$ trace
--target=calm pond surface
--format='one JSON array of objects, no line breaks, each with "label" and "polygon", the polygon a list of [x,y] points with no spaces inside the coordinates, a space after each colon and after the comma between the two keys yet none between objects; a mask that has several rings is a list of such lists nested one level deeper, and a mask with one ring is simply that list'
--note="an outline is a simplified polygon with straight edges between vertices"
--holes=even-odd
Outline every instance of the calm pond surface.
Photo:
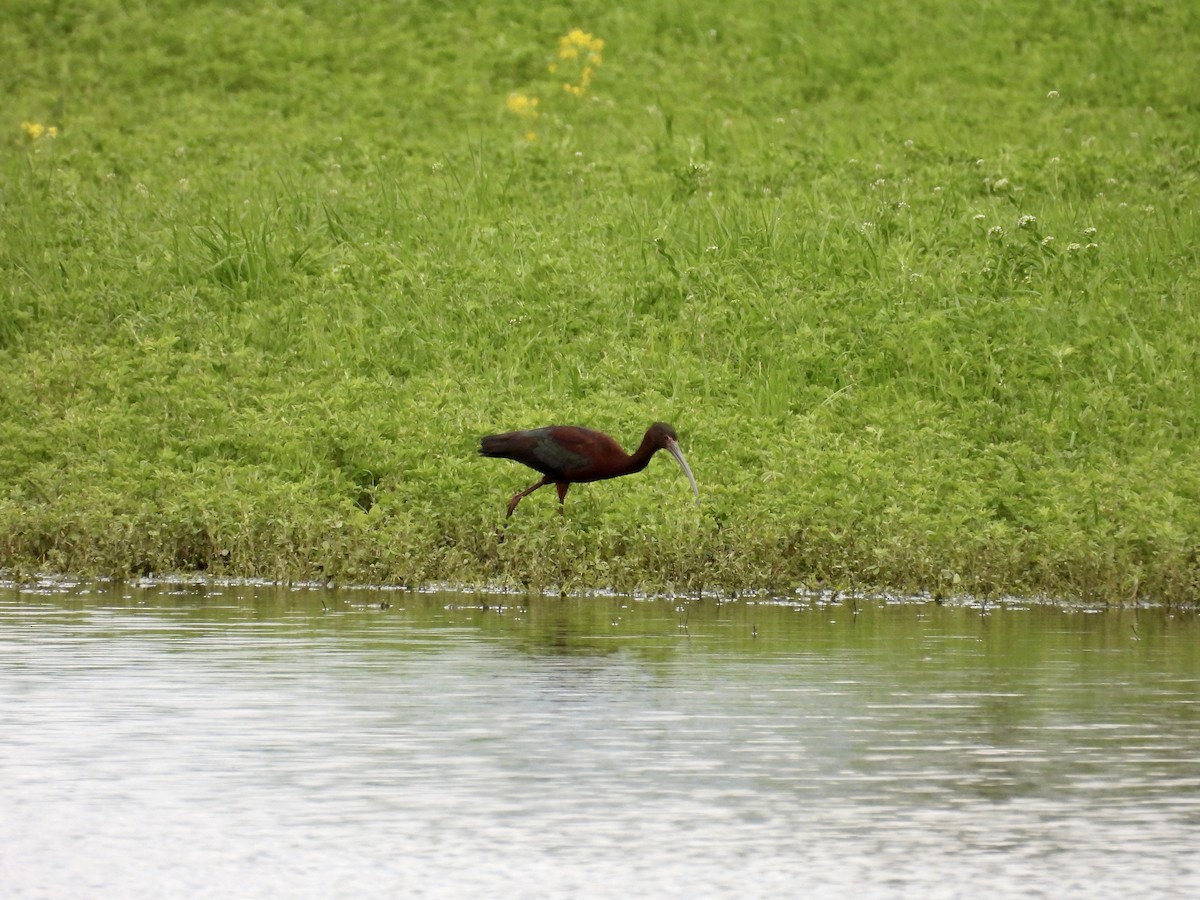
[{"label": "calm pond surface", "polygon": [[924,603],[556,598],[171,584],[145,587],[0,583],[0,894],[17,897],[566,897],[1175,897],[1200,893],[1200,627],[1192,613],[1156,609],[1085,611],[1018,603],[985,608]]}]

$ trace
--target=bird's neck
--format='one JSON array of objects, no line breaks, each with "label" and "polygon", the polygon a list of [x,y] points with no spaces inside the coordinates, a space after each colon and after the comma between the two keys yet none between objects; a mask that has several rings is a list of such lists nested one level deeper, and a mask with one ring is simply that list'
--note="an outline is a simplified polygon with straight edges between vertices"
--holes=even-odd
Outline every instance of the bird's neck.
[{"label": "bird's neck", "polygon": [[647,432],[638,448],[628,458],[625,474],[637,473],[645,469],[648,465],[651,458],[657,450],[651,435]]}]

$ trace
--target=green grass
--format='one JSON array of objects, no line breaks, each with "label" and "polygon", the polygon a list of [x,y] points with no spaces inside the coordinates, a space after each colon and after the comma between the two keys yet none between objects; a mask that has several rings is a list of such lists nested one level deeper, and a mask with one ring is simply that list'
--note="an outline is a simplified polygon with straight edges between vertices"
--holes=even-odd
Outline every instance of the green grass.
[{"label": "green grass", "polygon": [[[625,8],[600,3],[433,6],[312,2],[285,6],[15,2],[1,12],[0,253],[0,568],[115,575],[200,569],[222,574],[397,583],[444,582],[661,590],[840,587],[1193,601],[1200,597],[1200,265],[1200,14],[1185,4],[892,2],[862,10],[840,4],[665,2]],[[530,496],[497,542],[506,499],[535,478],[519,465],[474,456],[479,434],[557,422],[597,426],[631,448],[656,418],[675,424],[703,492],[697,509],[680,472],[664,458],[638,477],[574,488],[560,521],[552,491]],[[577,26],[606,41],[587,92],[575,99],[547,69],[562,35]],[[510,92],[539,97],[536,120],[505,109]],[[29,137],[22,121],[57,126],[58,136]]]}]

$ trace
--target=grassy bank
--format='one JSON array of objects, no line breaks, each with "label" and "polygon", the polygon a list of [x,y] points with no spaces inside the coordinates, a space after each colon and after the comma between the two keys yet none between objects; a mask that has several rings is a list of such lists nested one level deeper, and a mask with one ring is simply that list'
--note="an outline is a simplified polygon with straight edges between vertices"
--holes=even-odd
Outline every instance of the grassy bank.
[{"label": "grassy bank", "polygon": [[[5,109],[0,138],[0,568],[86,573],[182,571],[398,583],[433,581],[634,588],[847,586],[1192,601],[1200,597],[1200,274],[1200,105],[1200,14],[1184,5],[893,2],[862,10],[831,3],[691,3],[431,6],[313,2],[298,5],[11,3],[0,16]],[[631,448],[653,419],[673,422],[703,491],[698,509],[681,474],[665,456],[640,476],[573,489],[563,520],[549,491],[524,501],[502,543],[495,536],[508,496],[534,479],[519,465],[474,456],[479,434],[557,422],[597,426]]]}]

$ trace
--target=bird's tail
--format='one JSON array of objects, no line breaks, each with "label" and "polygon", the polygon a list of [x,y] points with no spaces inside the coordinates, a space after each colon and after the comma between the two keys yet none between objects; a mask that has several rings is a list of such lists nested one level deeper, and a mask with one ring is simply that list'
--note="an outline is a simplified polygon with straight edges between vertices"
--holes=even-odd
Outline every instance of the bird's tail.
[{"label": "bird's tail", "polygon": [[485,436],[481,438],[479,452],[481,456],[502,458],[507,457],[511,450],[513,433],[505,433]]}]

